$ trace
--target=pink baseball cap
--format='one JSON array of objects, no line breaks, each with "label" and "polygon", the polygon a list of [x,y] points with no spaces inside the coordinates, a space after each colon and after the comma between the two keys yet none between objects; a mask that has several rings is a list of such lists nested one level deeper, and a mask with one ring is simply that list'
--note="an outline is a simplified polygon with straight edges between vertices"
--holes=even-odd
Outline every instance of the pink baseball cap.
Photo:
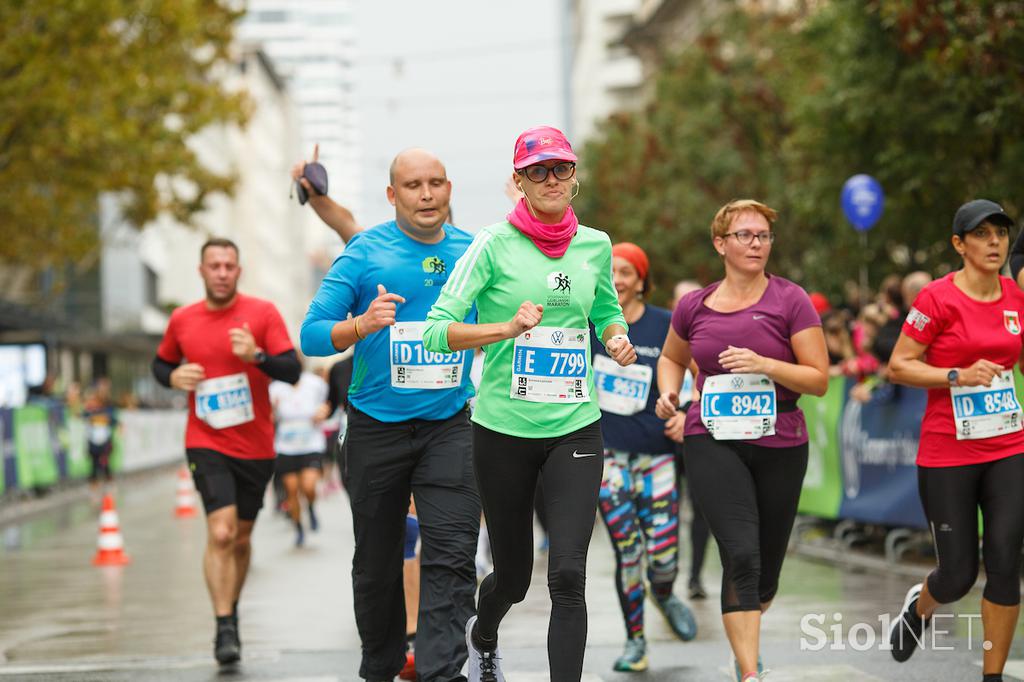
[{"label": "pink baseball cap", "polygon": [[514,169],[518,170],[545,160],[577,161],[577,158],[564,134],[558,129],[548,126],[536,126],[525,131],[517,138],[514,150]]}]

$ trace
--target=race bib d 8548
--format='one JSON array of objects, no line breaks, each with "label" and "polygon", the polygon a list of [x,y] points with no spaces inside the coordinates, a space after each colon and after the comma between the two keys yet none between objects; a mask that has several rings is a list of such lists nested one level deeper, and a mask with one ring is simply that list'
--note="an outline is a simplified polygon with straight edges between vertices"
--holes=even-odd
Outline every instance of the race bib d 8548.
[{"label": "race bib d 8548", "polygon": [[701,396],[701,421],[715,440],[754,440],[766,436],[774,435],[777,415],[776,395],[774,382],[763,374],[725,374],[706,377]]},{"label": "race bib d 8548", "polygon": [[589,401],[588,374],[588,347],[589,333],[587,329],[549,327],[538,326],[522,334],[515,339],[513,355],[511,398],[534,402],[557,403],[580,403]]},{"label": "race bib d 8548", "polygon": [[981,386],[967,387],[954,386],[950,388],[957,440],[984,439],[1022,430],[1022,411],[1015,392],[1014,378],[1012,370],[1005,370],[993,380],[991,386]]}]

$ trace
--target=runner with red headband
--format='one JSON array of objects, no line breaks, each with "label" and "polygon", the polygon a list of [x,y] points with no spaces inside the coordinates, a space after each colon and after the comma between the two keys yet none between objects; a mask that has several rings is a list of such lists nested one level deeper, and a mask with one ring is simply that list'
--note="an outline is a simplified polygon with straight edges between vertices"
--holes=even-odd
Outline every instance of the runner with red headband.
[{"label": "runner with red headband", "polygon": [[890,632],[891,653],[896,661],[905,662],[925,640],[924,632],[938,606],[958,601],[974,586],[978,573],[978,511],[980,507],[983,527],[982,552],[986,575],[981,610],[985,641],[983,682],[1000,682],[1018,620],[1020,600],[1021,547],[1024,538],[1024,436],[1021,407],[1016,397],[1013,370],[1020,361],[1023,349],[1020,317],[1024,314],[1024,295],[1013,280],[1000,274],[1007,257],[1012,220],[997,203],[977,199],[962,206],[954,217],[952,245],[963,259],[963,268],[925,286],[914,301],[888,364],[893,382],[929,389],[917,457],[920,498],[934,539],[937,566],[923,583],[911,587]]},{"label": "runner with red headband", "polygon": [[647,644],[644,632],[645,569],[654,603],[666,618],[675,635],[686,642],[696,637],[697,627],[691,610],[672,593],[678,570],[679,500],[674,451],[677,440],[682,440],[685,415],[679,412],[666,421],[655,414],[656,392],[651,388],[662,345],[670,327],[671,312],[644,302],[649,289],[649,259],[641,247],[627,241],[612,246],[612,278],[638,357],[637,363],[624,368],[612,361],[593,337],[595,384],[602,413],[601,427],[605,445],[604,470],[598,504],[616,555],[616,587],[625,622],[627,638],[623,654],[612,664],[615,671],[636,672],[648,669]]},{"label": "runner with red headband", "polygon": [[[446,353],[482,346],[486,353],[476,409],[472,417],[474,465],[493,553],[494,571],[481,583],[477,614],[465,628],[470,654],[467,669],[469,682],[503,682],[498,649],[498,625],[513,604],[523,600],[530,583],[533,560],[533,503],[538,477],[542,475],[550,541],[548,579],[552,605],[548,636],[550,678],[559,682],[573,682],[581,679],[587,630],[585,591],[586,560],[603,467],[600,416],[590,359],[590,321],[615,364],[625,367],[637,360],[611,279],[611,245],[607,234],[579,224],[569,203],[579,189],[574,167],[577,159],[563,133],[548,126],[525,131],[515,143],[513,181],[524,195],[505,221],[483,228],[458,263],[427,318],[422,340],[428,351]],[[478,312],[478,324],[462,322],[475,302]]]}]

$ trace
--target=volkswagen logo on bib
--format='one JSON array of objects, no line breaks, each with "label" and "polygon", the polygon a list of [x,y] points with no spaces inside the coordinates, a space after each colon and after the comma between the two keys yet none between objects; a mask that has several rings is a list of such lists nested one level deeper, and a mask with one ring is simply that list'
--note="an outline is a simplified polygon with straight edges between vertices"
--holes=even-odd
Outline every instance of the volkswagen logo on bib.
[{"label": "volkswagen logo on bib", "polygon": [[731,382],[732,387],[735,389],[739,389],[743,387],[744,383],[743,379],[739,377],[734,377]]},{"label": "volkswagen logo on bib", "polygon": [[561,331],[554,331],[551,336],[551,340],[554,345],[561,346],[564,341],[564,333]]}]

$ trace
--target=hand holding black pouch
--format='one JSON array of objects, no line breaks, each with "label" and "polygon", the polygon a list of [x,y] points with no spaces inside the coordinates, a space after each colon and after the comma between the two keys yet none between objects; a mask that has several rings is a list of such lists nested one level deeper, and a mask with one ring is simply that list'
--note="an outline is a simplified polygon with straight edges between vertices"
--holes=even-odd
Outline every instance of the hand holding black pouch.
[{"label": "hand holding black pouch", "polygon": [[[326,195],[328,191],[328,175],[324,166],[317,162],[306,163],[303,170],[303,176],[308,182],[316,195]],[[308,192],[301,182],[295,181],[300,206],[308,202]]]}]

